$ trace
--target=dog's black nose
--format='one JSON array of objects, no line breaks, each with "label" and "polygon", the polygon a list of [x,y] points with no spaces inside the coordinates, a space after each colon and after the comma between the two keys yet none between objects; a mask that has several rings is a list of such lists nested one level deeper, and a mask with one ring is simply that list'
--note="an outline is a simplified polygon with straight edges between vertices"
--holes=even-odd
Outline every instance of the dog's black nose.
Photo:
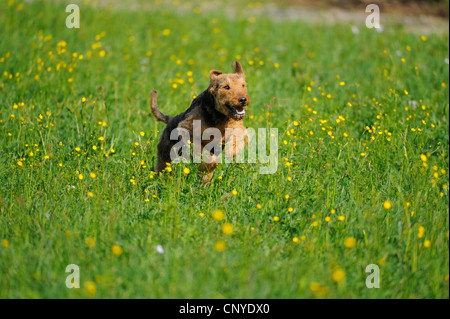
[{"label": "dog's black nose", "polygon": [[239,98],[238,100],[241,105],[245,105],[247,102],[247,98],[243,97]]}]

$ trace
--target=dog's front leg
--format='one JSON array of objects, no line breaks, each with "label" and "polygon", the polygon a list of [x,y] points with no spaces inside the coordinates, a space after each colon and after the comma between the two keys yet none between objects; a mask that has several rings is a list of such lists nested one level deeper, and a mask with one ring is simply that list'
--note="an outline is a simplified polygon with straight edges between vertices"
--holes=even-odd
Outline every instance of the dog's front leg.
[{"label": "dog's front leg", "polygon": [[249,140],[249,137],[247,129],[243,128],[241,129],[235,129],[231,135],[230,136],[226,136],[225,145],[225,157],[229,160],[231,160],[239,154],[241,153],[241,152],[245,147]]},{"label": "dog's front leg", "polygon": [[209,172],[201,178],[204,184],[209,184],[213,176],[213,171],[217,166],[217,156],[213,154],[211,154],[211,156],[209,160],[208,159],[208,163],[206,162],[202,162],[198,170],[201,172]]}]

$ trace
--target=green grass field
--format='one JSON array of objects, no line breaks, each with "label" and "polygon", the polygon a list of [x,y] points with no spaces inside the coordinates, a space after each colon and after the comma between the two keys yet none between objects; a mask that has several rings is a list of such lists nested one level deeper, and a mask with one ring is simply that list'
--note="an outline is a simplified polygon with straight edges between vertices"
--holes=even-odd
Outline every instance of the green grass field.
[{"label": "green grass field", "polygon": [[[365,27],[362,20],[357,34],[350,24],[316,25],[292,21],[281,22],[251,13],[261,4],[228,2],[207,7],[199,2],[137,2],[141,7],[118,2],[106,7],[88,1],[80,2],[81,28],[68,30],[65,25],[67,15],[64,2],[1,0],[0,13],[0,298],[449,298],[449,64],[449,34],[408,34],[400,24],[385,25],[383,33]],[[207,88],[210,68],[230,72],[232,61],[238,59],[243,65],[252,102],[244,125],[254,128],[279,128],[279,170],[273,175],[259,175],[260,164],[220,165],[210,186],[203,186],[196,172],[198,164],[172,164],[172,174],[155,175],[156,145],[164,126],[150,115],[149,93],[154,87],[159,93],[160,111],[174,116],[188,108],[193,97]],[[365,267],[371,263],[380,266],[380,289],[367,289]],[[81,289],[66,289],[66,265],[79,265]]]}]

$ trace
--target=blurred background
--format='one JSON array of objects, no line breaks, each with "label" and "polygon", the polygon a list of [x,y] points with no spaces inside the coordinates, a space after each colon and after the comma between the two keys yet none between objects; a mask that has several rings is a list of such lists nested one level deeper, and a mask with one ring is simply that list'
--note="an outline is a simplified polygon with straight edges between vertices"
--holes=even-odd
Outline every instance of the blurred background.
[{"label": "blurred background", "polygon": [[99,0],[89,1],[85,0],[80,2],[109,7],[138,10],[144,9],[149,10],[155,9],[155,6],[161,8],[165,6],[170,9],[183,10],[183,8],[188,9],[195,6],[200,8],[204,12],[215,12],[219,10],[224,11],[229,17],[256,16],[265,17],[279,21],[291,20],[322,24],[323,23],[359,23],[364,22],[368,14],[365,10],[368,4],[379,4],[381,15],[381,23],[392,23],[401,25],[408,31],[420,33],[448,33],[449,0],[270,0],[248,1],[230,0],[218,1],[214,0],[210,1],[193,0],[189,1],[171,0],[158,0],[154,1],[140,0]]},{"label": "blurred background", "polygon": [[430,14],[444,17],[448,17],[448,12],[449,0],[380,0],[376,1],[372,0],[279,0],[274,2],[283,3],[291,5],[298,5],[320,7],[330,6],[348,9],[356,9],[363,8],[369,4],[375,3],[383,7],[386,12],[400,12],[408,14]]}]

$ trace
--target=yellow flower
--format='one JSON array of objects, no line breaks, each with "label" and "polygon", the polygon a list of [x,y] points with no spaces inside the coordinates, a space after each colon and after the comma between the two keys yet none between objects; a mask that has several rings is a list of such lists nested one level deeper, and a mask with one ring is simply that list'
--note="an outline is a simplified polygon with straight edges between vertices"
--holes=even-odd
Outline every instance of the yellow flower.
[{"label": "yellow flower", "polygon": [[123,252],[123,251],[122,247],[116,244],[113,244],[111,248],[112,253],[117,256],[120,256]]},{"label": "yellow flower", "polygon": [[391,209],[392,207],[392,203],[388,200],[387,200],[383,203],[383,207],[387,210]]},{"label": "yellow flower", "polygon": [[291,207],[289,207],[288,210],[288,212],[293,212],[294,209]]},{"label": "yellow flower", "polygon": [[91,198],[93,198],[95,196],[94,193],[90,192],[88,192],[88,196]]},{"label": "yellow flower", "polygon": [[78,146],[77,148],[76,146],[75,151],[80,152],[80,148]]},{"label": "yellow flower", "polygon": [[163,35],[166,36],[170,35],[171,32],[170,29],[167,28],[163,30]]},{"label": "yellow flower", "polygon": [[421,153],[420,158],[423,162],[427,162],[428,159],[426,155],[424,154],[422,154]]},{"label": "yellow flower", "polygon": [[96,174],[92,172],[90,174],[91,179],[92,178],[96,178]]},{"label": "yellow flower", "polygon": [[293,240],[294,243],[298,243],[299,242],[299,238],[298,237],[294,237]]},{"label": "yellow flower", "polygon": [[419,226],[418,231],[418,238],[423,238],[425,232],[425,228],[423,226]]},{"label": "yellow flower", "polygon": [[92,148],[93,150],[97,150],[97,146],[95,145],[93,145]]},{"label": "yellow flower", "polygon": [[257,209],[261,209],[263,207],[259,204],[256,205]]},{"label": "yellow flower", "polygon": [[276,223],[278,221],[281,219],[277,216],[274,216],[273,219]]},{"label": "yellow flower", "polygon": [[316,221],[314,221],[312,224],[313,227],[316,227],[320,224]]},{"label": "yellow flower", "polygon": [[345,216],[342,215],[338,217],[339,222],[340,221],[344,221],[345,220]]},{"label": "yellow flower", "polygon": [[335,281],[337,283],[341,282],[345,277],[345,275],[346,275],[344,271],[340,269],[338,269],[333,272],[332,277],[333,281]]},{"label": "yellow flower", "polygon": [[320,285],[320,284],[316,282],[312,282],[309,286],[309,289],[314,292],[319,290],[321,286]]},{"label": "yellow flower", "polygon": [[222,221],[225,217],[225,213],[223,211],[219,210],[214,210],[212,214],[213,218],[218,221]]},{"label": "yellow flower", "polygon": [[85,177],[81,174],[80,173],[78,177],[79,179],[80,180],[81,180]]},{"label": "yellow flower", "polygon": [[190,171],[188,167],[185,167],[183,170],[183,171],[185,174],[189,174],[190,172]]},{"label": "yellow flower", "polygon": [[9,243],[8,240],[4,239],[1,240],[1,244],[4,248],[8,248],[9,247]]},{"label": "yellow flower", "polygon": [[325,221],[328,222],[332,221],[331,220],[331,219],[328,215],[326,218],[325,216]]},{"label": "yellow flower", "polygon": [[85,242],[87,243],[85,244],[89,247],[93,247],[95,244],[95,239],[91,237],[88,237]]},{"label": "yellow flower", "polygon": [[204,213],[199,213],[200,218],[201,217],[204,217]]},{"label": "yellow flower", "polygon": [[102,276],[98,275],[95,275],[94,277],[95,281],[99,283],[103,283],[103,281],[104,281]]},{"label": "yellow flower", "polygon": [[222,226],[222,232],[227,235],[232,235],[233,231],[233,227],[231,223],[224,223]]},{"label": "yellow flower", "polygon": [[103,141],[104,139],[104,137],[102,136],[98,138],[99,141]]},{"label": "yellow flower", "polygon": [[84,103],[86,102],[86,98],[84,97],[82,97],[81,102]]},{"label": "yellow flower", "polygon": [[226,248],[226,244],[223,240],[220,240],[216,241],[214,245],[214,249],[219,252],[221,252],[225,250]]},{"label": "yellow flower", "polygon": [[145,134],[142,130],[140,133],[141,136],[145,136]]},{"label": "yellow flower", "polygon": [[22,161],[19,161],[17,162],[18,166],[23,167],[23,165]]},{"label": "yellow flower", "polygon": [[429,240],[425,240],[424,243],[424,247],[426,248],[430,248],[431,246],[431,241]]},{"label": "yellow flower", "polygon": [[334,210],[333,208],[331,211],[331,214],[335,214],[336,212],[335,208]]},{"label": "yellow flower", "polygon": [[327,287],[323,286],[316,282],[314,282],[309,285],[309,289],[313,292],[315,296],[319,297],[327,293]]},{"label": "yellow flower", "polygon": [[86,294],[91,297],[95,295],[97,291],[97,288],[94,282],[89,281],[85,283],[85,286]]},{"label": "yellow flower", "polygon": [[356,239],[353,237],[347,237],[346,239],[345,237],[344,243],[345,247],[351,249],[349,248],[353,248],[356,244]]},{"label": "yellow flower", "polygon": [[238,193],[234,188],[232,191],[232,193],[235,197]]}]

